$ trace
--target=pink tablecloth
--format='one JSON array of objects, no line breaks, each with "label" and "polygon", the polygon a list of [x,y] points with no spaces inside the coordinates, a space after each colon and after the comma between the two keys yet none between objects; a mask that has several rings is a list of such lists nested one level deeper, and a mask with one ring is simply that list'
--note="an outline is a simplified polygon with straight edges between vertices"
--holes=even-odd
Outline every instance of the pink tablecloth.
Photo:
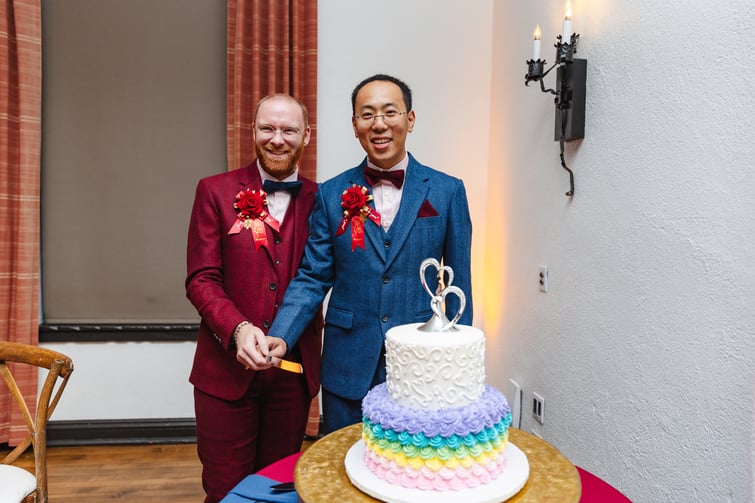
[{"label": "pink tablecloth", "polygon": [[301,456],[301,452],[298,452],[280,460],[268,466],[257,472],[258,475],[261,475],[280,482],[294,482],[294,470],[297,460]]}]

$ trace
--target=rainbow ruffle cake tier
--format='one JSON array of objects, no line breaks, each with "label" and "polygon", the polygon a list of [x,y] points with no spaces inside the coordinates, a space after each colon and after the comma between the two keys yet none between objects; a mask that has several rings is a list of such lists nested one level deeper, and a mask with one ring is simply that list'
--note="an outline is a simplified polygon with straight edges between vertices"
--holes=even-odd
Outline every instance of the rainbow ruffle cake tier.
[{"label": "rainbow ruffle cake tier", "polygon": [[421,410],[397,404],[391,397],[385,383],[372,389],[363,400],[363,440],[366,446],[364,460],[369,469],[382,479],[402,487],[441,491],[460,490],[486,484],[495,479],[505,468],[505,451],[508,441],[508,429],[511,422],[511,414],[505,397],[493,387],[485,385],[480,399],[464,406],[435,410]]}]

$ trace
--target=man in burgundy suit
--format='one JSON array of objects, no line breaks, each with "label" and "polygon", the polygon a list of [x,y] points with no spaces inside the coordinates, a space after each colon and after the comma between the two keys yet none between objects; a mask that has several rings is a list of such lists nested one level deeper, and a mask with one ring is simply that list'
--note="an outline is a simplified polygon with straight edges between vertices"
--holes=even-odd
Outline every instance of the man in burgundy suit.
[{"label": "man in burgundy suit", "polygon": [[204,503],[217,502],[245,476],[275,461],[300,450],[306,425],[310,400],[318,393],[322,319],[320,314],[306,326],[293,350],[288,352],[286,358],[302,364],[303,374],[275,368],[256,371],[239,362],[255,343],[256,337],[266,333],[276,315],[284,293],[300,262],[309,231],[308,218],[314,202],[318,184],[299,176],[297,163],[310,138],[307,110],[301,102],[288,95],[277,94],[263,98],[257,106],[253,131],[257,160],[244,168],[204,178],[198,182],[188,235],[186,292],[201,317],[196,351],[190,381],[194,386],[198,454],[203,465],[202,480],[207,496]]}]

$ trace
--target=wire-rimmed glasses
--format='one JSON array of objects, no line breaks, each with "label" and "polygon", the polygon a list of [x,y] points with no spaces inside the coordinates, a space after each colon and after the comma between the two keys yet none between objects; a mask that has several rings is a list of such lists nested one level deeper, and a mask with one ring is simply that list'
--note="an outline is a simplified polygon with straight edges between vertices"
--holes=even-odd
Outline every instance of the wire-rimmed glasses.
[{"label": "wire-rimmed glasses", "polygon": [[366,112],[353,117],[361,124],[364,125],[371,125],[379,118],[381,118],[385,124],[390,125],[396,124],[401,116],[409,113],[407,112],[399,112],[392,109],[381,114],[375,114],[371,112]]},{"label": "wire-rimmed glasses", "polygon": [[292,139],[297,137],[301,134],[301,130],[299,128],[291,127],[286,127],[278,129],[273,127],[269,125],[262,125],[257,127],[257,135],[263,137],[272,137],[276,135],[276,133],[280,133],[282,137],[288,139]]}]

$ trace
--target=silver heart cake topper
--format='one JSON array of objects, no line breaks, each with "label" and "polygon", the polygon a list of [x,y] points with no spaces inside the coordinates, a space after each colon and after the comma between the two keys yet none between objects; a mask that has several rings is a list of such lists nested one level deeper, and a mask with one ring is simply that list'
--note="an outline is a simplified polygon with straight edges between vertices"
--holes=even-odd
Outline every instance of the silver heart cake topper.
[{"label": "silver heart cake topper", "polygon": [[[422,285],[425,290],[431,297],[431,308],[433,312],[433,316],[424,324],[417,328],[418,330],[428,332],[435,332],[458,331],[455,326],[464,311],[466,303],[465,295],[461,289],[452,285],[454,274],[450,266],[441,266],[439,262],[433,258],[427,258],[421,263],[420,270],[420,277]],[[443,305],[448,294],[455,294],[459,299],[459,308],[452,320],[448,320],[443,309]],[[438,286],[434,294],[430,289],[427,284],[425,273],[426,269],[432,265],[437,270]],[[448,276],[447,284],[444,284],[446,273]]]}]

